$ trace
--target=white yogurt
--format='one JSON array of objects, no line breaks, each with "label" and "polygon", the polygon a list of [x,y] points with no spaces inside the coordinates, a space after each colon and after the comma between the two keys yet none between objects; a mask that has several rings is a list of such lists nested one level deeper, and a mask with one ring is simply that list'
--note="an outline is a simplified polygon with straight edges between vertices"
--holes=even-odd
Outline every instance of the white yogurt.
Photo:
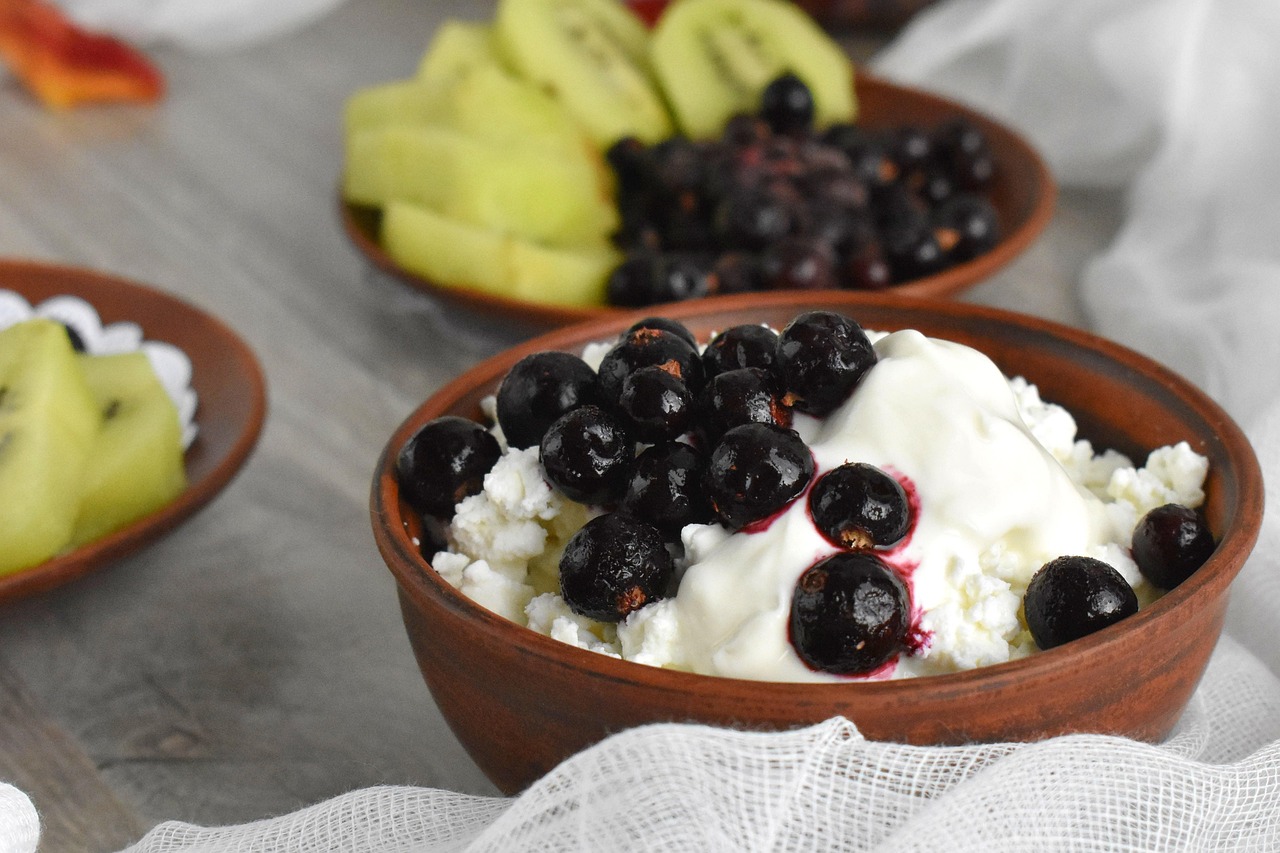
[{"label": "white yogurt", "polygon": [[[1199,506],[1208,462],[1184,444],[1158,449],[1140,470],[1118,453],[1095,454],[1088,442],[1075,440],[1076,423],[1064,409],[1041,401],[1035,388],[1020,379],[1008,380],[986,356],[968,347],[906,331],[872,336],[879,358],[847,402],[822,421],[797,414],[795,427],[814,453],[818,476],[846,462],[869,462],[902,481],[913,501],[914,524],[908,539],[883,555],[905,580],[913,600],[911,651],[873,676],[881,679],[949,672],[1010,660],[1035,650],[1019,616],[1022,594],[1035,571],[1048,560],[1066,554],[1093,556],[1110,563],[1132,584],[1144,604],[1156,594],[1138,573],[1127,552],[1135,522],[1150,509],[1168,502]],[[685,554],[678,595],[632,613],[620,626],[603,625],[573,614],[556,593],[555,568],[566,541],[592,514],[542,482],[535,450],[509,452],[487,477],[484,492],[461,503],[449,533],[452,553],[433,560],[442,574],[474,599],[533,629],[581,647],[649,664],[739,678],[788,681],[831,681],[845,678],[811,670],[796,656],[787,636],[792,593],[799,576],[813,563],[840,550],[817,532],[802,496],[762,531],[731,533],[719,525],[691,525],[683,531]]]}]

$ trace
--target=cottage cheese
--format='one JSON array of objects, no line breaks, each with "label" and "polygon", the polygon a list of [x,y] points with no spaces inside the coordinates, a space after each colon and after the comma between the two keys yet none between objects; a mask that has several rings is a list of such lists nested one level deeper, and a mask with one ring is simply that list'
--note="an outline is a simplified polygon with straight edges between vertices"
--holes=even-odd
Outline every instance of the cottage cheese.
[{"label": "cottage cheese", "polygon": [[[965,346],[906,331],[872,336],[880,360],[846,403],[822,421],[797,414],[795,427],[812,449],[819,475],[848,461],[870,462],[908,482],[919,503],[911,536],[883,556],[905,578],[912,597],[914,649],[876,676],[896,678],[964,670],[1021,657],[1035,650],[1019,614],[1023,592],[1042,563],[1062,554],[1091,555],[1116,567],[1146,604],[1156,596],[1127,553],[1134,525],[1148,510],[1170,501],[1194,507],[1202,503],[1207,461],[1184,443],[1155,450],[1141,469],[1113,450],[1096,454],[1089,442],[1076,439],[1076,422],[1064,408],[1042,401],[1036,388],[1020,378],[1006,379],[986,356]],[[787,629],[793,585],[806,568],[837,550],[816,529],[801,498],[760,533],[731,533],[719,525],[691,525],[684,530],[678,595],[643,607],[615,627],[573,614],[558,595],[557,567],[565,542],[595,512],[565,498],[543,480],[535,449],[508,451],[485,479],[484,492],[462,501],[448,530],[450,549],[432,559],[440,574],[478,602],[532,629],[583,648],[656,666],[741,678],[790,681],[824,681],[844,678],[810,670],[791,649]]]}]

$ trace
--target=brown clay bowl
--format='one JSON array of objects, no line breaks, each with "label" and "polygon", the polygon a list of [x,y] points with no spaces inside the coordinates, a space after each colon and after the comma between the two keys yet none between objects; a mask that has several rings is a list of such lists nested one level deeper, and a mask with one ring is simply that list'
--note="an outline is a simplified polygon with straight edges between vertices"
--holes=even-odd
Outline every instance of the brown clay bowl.
[{"label": "brown clay bowl", "polygon": [[482,770],[504,791],[518,791],[566,757],[618,730],[656,721],[688,721],[755,730],[788,729],[841,715],[853,721],[867,738],[924,745],[1033,740],[1070,732],[1112,733],[1154,742],[1170,731],[1198,682],[1222,627],[1228,588],[1256,540],[1262,511],[1262,480],[1254,453],[1238,426],[1204,394],[1168,369],[1119,345],[1055,323],[982,306],[888,295],[778,293],[716,299],[673,307],[668,314],[682,320],[699,336],[740,323],[767,322],[779,328],[802,310],[817,307],[838,310],[877,330],[910,328],[977,347],[1010,375],[1022,375],[1039,385],[1044,398],[1066,406],[1077,418],[1082,436],[1142,460],[1152,448],[1184,440],[1211,460],[1205,512],[1220,543],[1213,557],[1193,577],[1138,614],[1088,637],[1023,659],[957,674],[893,681],[818,685],[743,681],[661,670],[584,651],[535,633],[479,607],[441,579],[419,555],[406,529],[413,514],[401,501],[392,468],[399,449],[416,428],[439,415],[454,414],[480,419],[479,402],[521,356],[547,348],[577,351],[587,342],[610,339],[646,312],[585,323],[543,336],[482,362],[431,397],[392,436],[379,462],[370,499],[376,543],[398,584],[403,619],[422,673],[441,712]]},{"label": "brown clay bowl", "polygon": [[[1049,170],[1037,152],[1017,132],[958,103],[930,93],[862,74],[856,80],[860,124],[873,129],[912,124],[929,128],[957,115],[967,117],[985,132],[1000,168],[988,195],[999,216],[1004,236],[992,251],[941,272],[893,287],[895,293],[918,297],[951,297],[992,276],[1029,247],[1051,219],[1058,191]],[[490,315],[532,329],[545,329],[587,319],[621,315],[625,310],[608,306],[584,308],[560,306],[501,297],[465,288],[445,286],[400,267],[378,244],[379,212],[375,209],[351,205],[339,200],[340,214],[345,232],[357,250],[375,266],[410,287],[436,297],[447,306],[482,315]]]},{"label": "brown clay bowl", "polygon": [[0,603],[48,590],[96,570],[147,545],[179,525],[214,498],[243,466],[258,439],[266,414],[266,391],[263,373],[252,351],[232,330],[216,318],[175,297],[127,280],[89,270],[30,262],[0,260],[0,289],[16,291],[34,305],[62,293],[80,297],[95,307],[104,325],[127,320],[141,325],[145,339],[168,342],[182,349],[192,361],[192,385],[199,399],[195,419],[199,434],[184,456],[188,486],[172,503],[116,532],[35,566],[0,578]]}]

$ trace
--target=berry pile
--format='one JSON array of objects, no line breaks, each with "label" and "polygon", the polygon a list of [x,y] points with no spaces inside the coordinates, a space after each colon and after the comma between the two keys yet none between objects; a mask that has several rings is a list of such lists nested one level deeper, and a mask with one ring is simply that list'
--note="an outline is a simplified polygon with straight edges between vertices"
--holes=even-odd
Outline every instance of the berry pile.
[{"label": "berry pile", "polygon": [[[610,623],[673,592],[680,530],[688,524],[716,522],[733,531],[759,531],[802,495],[815,529],[839,550],[806,569],[793,590],[789,631],[795,653],[815,670],[848,675],[869,675],[907,649],[911,626],[911,591],[885,556],[909,537],[916,519],[906,491],[893,475],[865,463],[849,462],[817,475],[813,454],[791,426],[793,410],[823,418],[842,404],[878,360],[874,349],[858,323],[832,311],[812,311],[796,316],[780,333],[756,324],[722,330],[700,352],[691,332],[678,322],[662,318],[643,319],[621,335],[594,370],[575,354],[539,351],[512,367],[495,395],[497,420],[511,448],[537,447],[544,475],[567,498],[605,510],[571,537],[560,561],[561,594],[573,612]],[[425,425],[407,441],[396,460],[396,472],[404,499],[425,516],[426,556],[443,547],[440,529],[462,499],[481,491],[485,475],[500,457],[499,443],[487,429],[463,418],[444,416]],[[1114,568],[1093,558],[1066,556],[1048,562],[1031,580],[1023,602],[1027,626],[1038,646],[1044,650],[1103,628],[1138,610],[1134,591]],[[1185,507],[1169,505],[1151,511],[1139,522],[1133,537],[1133,557],[1143,575],[1164,590],[1188,578],[1214,552],[1214,541],[1201,516]]]},{"label": "berry pile", "polygon": [[784,74],[765,88],[759,114],[731,118],[719,139],[696,141],[677,136],[647,147],[631,137],[617,142],[606,154],[616,175],[622,224],[614,240],[628,255],[608,280],[607,299],[616,306],[641,306],[709,295],[772,289],[881,289],[941,271],[990,250],[1000,237],[997,213],[984,194],[995,176],[996,163],[983,132],[966,118],[956,118],[930,130],[910,125],[880,132],[842,123],[818,132],[813,127],[813,100],[807,88],[794,74]]}]

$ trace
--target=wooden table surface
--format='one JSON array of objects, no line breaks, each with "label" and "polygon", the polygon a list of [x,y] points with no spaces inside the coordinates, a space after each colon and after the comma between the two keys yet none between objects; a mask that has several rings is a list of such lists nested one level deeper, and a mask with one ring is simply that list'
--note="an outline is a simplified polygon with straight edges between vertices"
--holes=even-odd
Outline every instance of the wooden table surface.
[{"label": "wooden table surface", "polygon": [[[0,255],[96,268],[168,290],[220,316],[253,346],[268,376],[270,411],[261,442],[244,471],[212,505],[171,535],[145,551],[61,589],[0,607],[0,777],[32,795],[44,822],[42,850],[116,850],[159,822],[174,819],[216,826],[280,814],[362,786],[404,784],[483,794],[496,793],[447,730],[417,672],[399,618],[393,584],[373,545],[366,508],[375,457],[397,423],[442,382],[502,345],[501,336],[442,314],[429,301],[370,271],[343,239],[335,211],[342,101],[357,87],[409,75],[433,30],[443,18],[485,18],[493,4],[476,0],[351,0],[320,22],[272,41],[209,56],[159,47],[153,54],[170,81],[169,97],[154,108],[94,108],[59,114],[43,110],[6,77],[0,83]],[[1120,205],[1112,195],[1068,192],[1047,234],[1008,271],[965,297],[1083,325],[1073,286],[1083,261],[1114,235]]]}]

